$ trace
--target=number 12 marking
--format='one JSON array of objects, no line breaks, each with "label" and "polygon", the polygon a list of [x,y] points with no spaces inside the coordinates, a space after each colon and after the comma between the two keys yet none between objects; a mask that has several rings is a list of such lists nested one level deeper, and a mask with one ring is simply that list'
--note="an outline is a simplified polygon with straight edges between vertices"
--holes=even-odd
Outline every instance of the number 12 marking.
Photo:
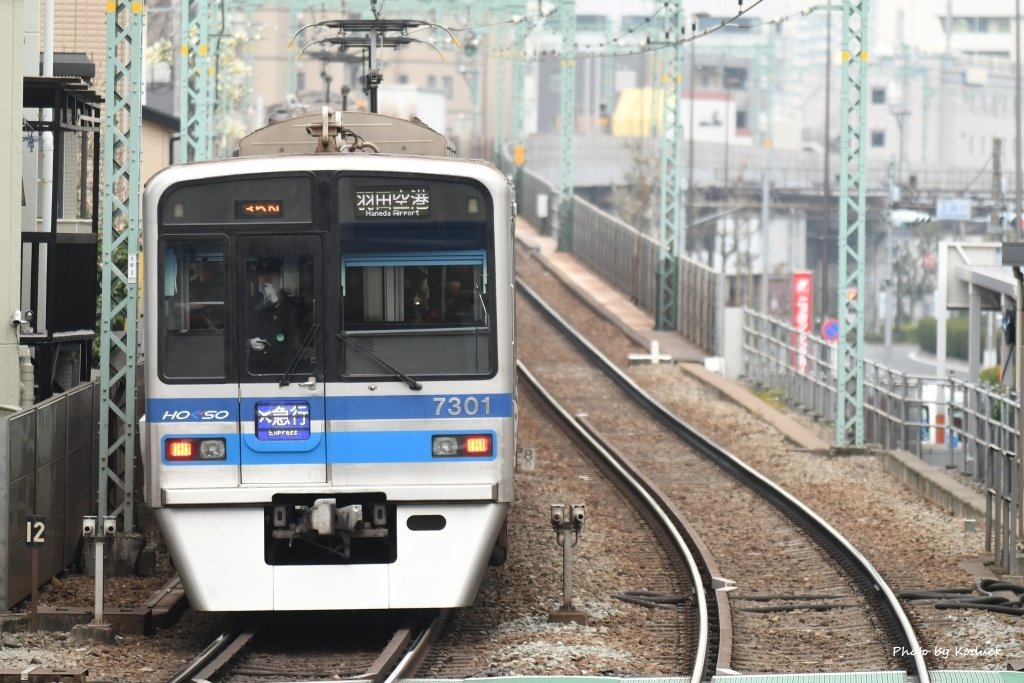
[{"label": "number 12 marking", "polygon": [[28,516],[26,523],[26,545],[29,547],[40,547],[45,545],[45,537],[46,525],[45,518],[40,516]]}]

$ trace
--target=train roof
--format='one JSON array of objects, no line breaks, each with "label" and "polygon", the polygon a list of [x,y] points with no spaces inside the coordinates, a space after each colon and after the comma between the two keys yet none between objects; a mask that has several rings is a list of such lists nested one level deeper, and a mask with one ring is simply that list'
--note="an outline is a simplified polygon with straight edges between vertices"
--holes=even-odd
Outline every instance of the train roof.
[{"label": "train roof", "polygon": [[[352,134],[351,139],[371,144],[379,153],[418,156],[453,157],[456,151],[448,139],[419,120],[407,120],[382,114],[354,111],[340,112],[343,130]],[[239,143],[239,156],[294,154],[307,154],[317,151],[318,138],[308,130],[316,131],[322,126],[326,116],[325,112],[315,112],[273,123],[242,138]]]}]

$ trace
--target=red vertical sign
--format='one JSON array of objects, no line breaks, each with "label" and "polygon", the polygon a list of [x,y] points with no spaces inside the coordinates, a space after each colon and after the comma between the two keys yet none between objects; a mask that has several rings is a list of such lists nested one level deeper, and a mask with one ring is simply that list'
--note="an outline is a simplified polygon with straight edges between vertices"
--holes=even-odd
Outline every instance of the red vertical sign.
[{"label": "red vertical sign", "polygon": [[792,278],[792,326],[795,330],[792,342],[795,350],[792,354],[792,366],[803,374],[807,371],[808,353],[808,336],[812,328],[813,274],[809,272],[794,272]]}]

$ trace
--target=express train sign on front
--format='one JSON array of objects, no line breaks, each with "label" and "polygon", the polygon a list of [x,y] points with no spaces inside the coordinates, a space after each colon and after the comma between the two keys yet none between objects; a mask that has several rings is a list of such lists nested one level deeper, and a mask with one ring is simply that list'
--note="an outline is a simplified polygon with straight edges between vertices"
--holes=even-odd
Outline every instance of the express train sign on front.
[{"label": "express train sign on front", "polygon": [[304,440],[310,437],[310,412],[309,403],[305,401],[258,401],[255,408],[256,418],[256,437],[261,440]]}]

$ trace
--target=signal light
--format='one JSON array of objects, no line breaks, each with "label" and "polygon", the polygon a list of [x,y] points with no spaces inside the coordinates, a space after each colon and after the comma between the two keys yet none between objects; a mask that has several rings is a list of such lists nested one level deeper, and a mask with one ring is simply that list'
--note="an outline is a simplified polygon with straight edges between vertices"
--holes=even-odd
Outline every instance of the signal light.
[{"label": "signal light", "polygon": [[194,441],[190,439],[174,439],[166,441],[166,454],[169,460],[191,460],[194,456]]},{"label": "signal light", "polygon": [[492,436],[488,434],[472,434],[470,435],[435,435],[432,439],[432,456],[437,457],[455,457],[462,456],[485,457],[493,455]]},{"label": "signal light", "polygon": [[226,443],[224,439],[192,439],[176,438],[165,441],[165,456],[168,461],[219,460],[226,460]]},{"label": "signal light", "polygon": [[473,436],[466,438],[465,447],[467,454],[472,455],[489,455],[491,450],[490,437],[483,434],[483,436]]}]

